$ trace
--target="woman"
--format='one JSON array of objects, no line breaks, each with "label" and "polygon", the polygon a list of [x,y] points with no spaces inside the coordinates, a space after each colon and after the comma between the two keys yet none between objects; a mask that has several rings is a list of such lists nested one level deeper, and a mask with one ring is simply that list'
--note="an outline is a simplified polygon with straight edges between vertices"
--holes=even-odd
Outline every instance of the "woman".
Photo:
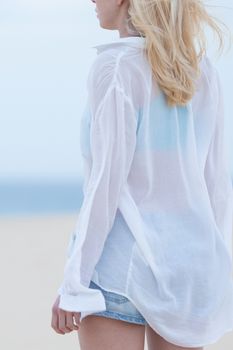
[{"label": "woman", "polygon": [[58,296],[52,308],[52,328],[61,335],[77,329],[82,350],[114,349],[143,350],[146,333],[149,349],[172,350],[183,348],[203,349],[203,346],[216,342],[223,334],[233,329],[233,292],[231,242],[233,201],[231,177],[227,163],[224,133],[223,99],[217,70],[206,55],[203,24],[208,24],[218,35],[222,47],[222,32],[214,20],[206,11],[200,0],[92,0],[96,5],[101,28],[119,30],[120,38],[112,42],[96,46],[98,54],[91,68],[87,81],[88,97],[82,119],[81,144],[85,168],[84,199],[75,229],[70,238],[63,282],[58,290]]}]

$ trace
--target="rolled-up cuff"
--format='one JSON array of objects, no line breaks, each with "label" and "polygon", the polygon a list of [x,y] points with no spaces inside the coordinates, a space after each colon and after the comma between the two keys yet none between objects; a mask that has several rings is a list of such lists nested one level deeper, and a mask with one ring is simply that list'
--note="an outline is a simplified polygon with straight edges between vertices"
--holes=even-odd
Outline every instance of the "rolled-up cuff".
[{"label": "rolled-up cuff", "polygon": [[87,291],[89,292],[81,292],[77,295],[60,294],[59,308],[70,312],[83,312],[88,314],[103,311],[107,310],[106,309],[105,299],[101,291],[95,289],[91,289]]}]

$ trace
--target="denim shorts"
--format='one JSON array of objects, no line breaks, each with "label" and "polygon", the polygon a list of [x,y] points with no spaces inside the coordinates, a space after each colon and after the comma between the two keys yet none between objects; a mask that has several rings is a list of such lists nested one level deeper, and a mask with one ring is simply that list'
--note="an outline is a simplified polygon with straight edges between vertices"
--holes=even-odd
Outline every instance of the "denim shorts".
[{"label": "denim shorts", "polygon": [[104,311],[93,313],[92,315],[102,316],[115,319],[122,320],[128,322],[142,325],[146,325],[147,323],[145,319],[134,306],[129,299],[122,295],[118,294],[114,292],[107,291],[92,281],[91,280],[89,288],[98,289],[103,293],[105,300],[106,306],[106,310]]}]

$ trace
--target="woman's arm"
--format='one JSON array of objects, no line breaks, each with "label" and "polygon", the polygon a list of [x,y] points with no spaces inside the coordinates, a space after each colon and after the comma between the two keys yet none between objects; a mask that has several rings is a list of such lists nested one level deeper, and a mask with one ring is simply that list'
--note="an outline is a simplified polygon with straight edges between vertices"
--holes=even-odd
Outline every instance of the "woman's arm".
[{"label": "woman's arm", "polygon": [[[89,96],[91,114],[90,137],[90,145],[92,162],[92,166],[85,193],[84,200],[79,213],[75,231],[75,238],[71,253],[69,255],[64,272],[64,279],[62,284],[58,290],[60,297],[59,307],[64,310],[77,312],[84,311],[97,312],[105,309],[104,299],[100,291],[88,288],[95,266],[101,255],[105,241],[113,225],[122,188],[126,182],[135,150],[136,142],[137,116],[130,99],[125,94],[121,86],[115,80],[112,84],[95,94],[95,85],[92,86],[93,91]],[[94,97],[98,96],[98,102]]]},{"label": "woman's arm", "polygon": [[232,259],[232,229],[233,203],[232,180],[229,165],[227,159],[227,150],[225,136],[224,104],[222,89],[217,70],[216,71],[216,98],[217,104],[215,128],[207,156],[205,167],[205,177],[211,203],[216,222],[217,225],[225,241],[231,257]]}]

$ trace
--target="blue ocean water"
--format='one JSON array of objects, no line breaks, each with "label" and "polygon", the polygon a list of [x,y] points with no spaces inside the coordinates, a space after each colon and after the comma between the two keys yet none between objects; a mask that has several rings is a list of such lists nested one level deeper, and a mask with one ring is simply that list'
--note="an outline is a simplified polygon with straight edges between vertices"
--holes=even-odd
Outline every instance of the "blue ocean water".
[{"label": "blue ocean water", "polygon": [[81,206],[83,200],[82,183],[78,182],[29,182],[31,183],[23,182],[0,182],[0,215],[22,215],[58,213],[77,213]]},{"label": "blue ocean water", "polygon": [[[82,188],[82,182],[27,182],[9,182],[0,182],[0,216],[21,215],[47,214],[78,213],[82,204],[84,198]],[[232,180],[232,186],[233,184],[233,178]]]}]

